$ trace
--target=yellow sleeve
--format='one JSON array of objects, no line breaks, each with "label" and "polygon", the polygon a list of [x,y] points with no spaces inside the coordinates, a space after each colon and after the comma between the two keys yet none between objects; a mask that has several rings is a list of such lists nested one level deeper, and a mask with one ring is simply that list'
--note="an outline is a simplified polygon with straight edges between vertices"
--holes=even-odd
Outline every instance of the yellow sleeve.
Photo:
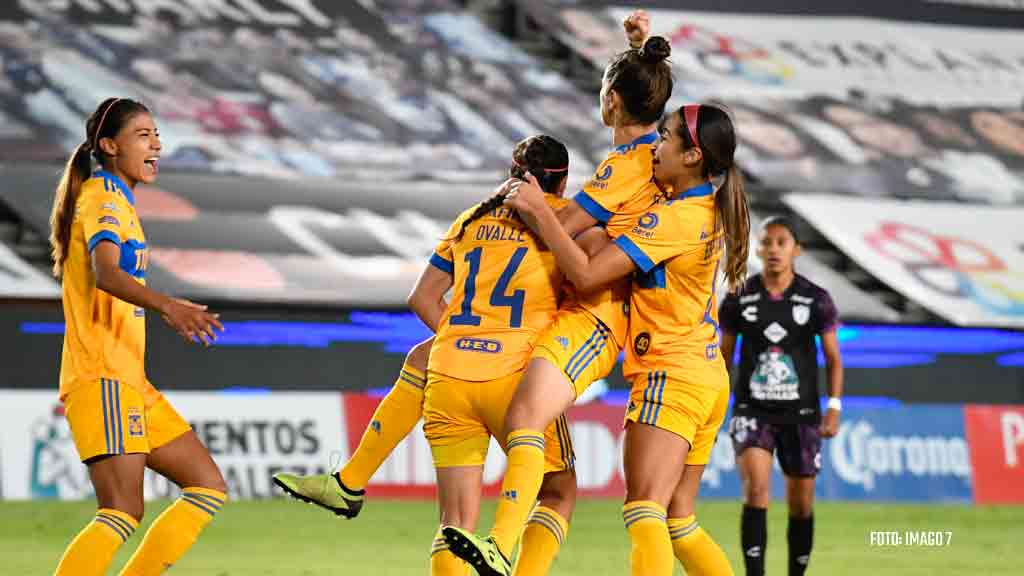
[{"label": "yellow sleeve", "polygon": [[651,178],[651,172],[627,154],[615,153],[604,160],[592,177],[574,199],[583,209],[600,223],[606,224],[620,207],[631,199]]},{"label": "yellow sleeve", "polygon": [[76,216],[81,222],[90,253],[100,241],[109,241],[119,246],[124,238],[122,220],[129,217],[123,202],[118,194],[105,190],[103,186],[95,181],[91,180],[83,184],[80,198],[77,205]]},{"label": "yellow sleeve", "polygon": [[647,273],[661,263],[699,247],[698,240],[687,235],[692,233],[684,223],[678,208],[667,204],[658,204],[645,214],[624,234],[615,239],[614,243],[627,254],[641,272]]}]

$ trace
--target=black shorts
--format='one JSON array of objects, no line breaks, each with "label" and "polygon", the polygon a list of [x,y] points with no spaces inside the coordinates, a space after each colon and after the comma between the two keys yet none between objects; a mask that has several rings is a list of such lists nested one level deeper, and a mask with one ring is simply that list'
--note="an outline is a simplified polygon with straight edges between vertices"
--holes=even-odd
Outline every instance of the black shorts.
[{"label": "black shorts", "polygon": [[784,475],[794,477],[814,477],[821,469],[821,437],[818,425],[798,423],[788,424],[775,424],[766,422],[753,416],[733,416],[730,421],[729,432],[736,455],[739,456],[746,448],[755,447],[766,450],[770,453],[775,453]]}]

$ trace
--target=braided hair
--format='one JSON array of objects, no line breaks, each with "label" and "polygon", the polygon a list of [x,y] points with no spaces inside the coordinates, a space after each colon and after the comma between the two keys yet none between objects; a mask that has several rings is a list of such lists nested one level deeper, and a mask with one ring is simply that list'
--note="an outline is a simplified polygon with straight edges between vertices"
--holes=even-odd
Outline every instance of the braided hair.
[{"label": "braided hair", "polygon": [[[560,142],[549,135],[538,135],[520,141],[513,152],[513,164],[510,168],[510,177],[526,180],[526,173],[534,174],[542,190],[546,193],[551,194],[556,192],[567,175],[569,158],[567,148]],[[463,221],[459,232],[448,240],[455,242],[461,240],[469,224],[501,206],[505,199],[505,193],[497,193],[477,206],[469,216]]]}]

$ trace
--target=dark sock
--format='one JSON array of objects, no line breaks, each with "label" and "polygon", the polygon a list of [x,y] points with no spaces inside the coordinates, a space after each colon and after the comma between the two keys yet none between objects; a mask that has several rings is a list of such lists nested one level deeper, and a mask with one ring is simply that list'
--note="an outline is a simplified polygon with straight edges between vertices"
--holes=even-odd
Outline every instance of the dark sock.
[{"label": "dark sock", "polygon": [[790,517],[787,532],[789,555],[789,576],[802,576],[807,568],[813,544],[813,528],[814,520],[813,515],[806,518]]},{"label": "dark sock", "polygon": [[763,576],[764,572],[767,537],[766,509],[744,506],[742,511],[741,530],[741,542],[747,576]]}]

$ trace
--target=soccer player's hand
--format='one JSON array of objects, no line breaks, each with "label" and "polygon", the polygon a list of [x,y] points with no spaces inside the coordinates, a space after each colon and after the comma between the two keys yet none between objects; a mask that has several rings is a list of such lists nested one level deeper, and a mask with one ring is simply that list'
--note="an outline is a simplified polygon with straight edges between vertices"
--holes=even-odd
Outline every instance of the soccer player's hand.
[{"label": "soccer player's hand", "polygon": [[161,311],[163,320],[181,336],[189,341],[199,341],[207,346],[216,339],[216,331],[223,332],[224,328],[219,319],[219,315],[207,312],[207,306],[195,303],[182,299],[170,298]]},{"label": "soccer player's hand", "polygon": [[513,208],[525,217],[536,215],[538,211],[543,209],[546,205],[544,198],[544,193],[541,189],[537,180],[532,174],[526,173],[526,181],[520,180],[516,181],[511,185],[511,189],[505,197],[504,204]]},{"label": "soccer player's hand", "polygon": [[840,411],[833,409],[828,409],[823,418],[820,427],[820,432],[823,438],[832,438],[838,433],[840,421]]},{"label": "soccer player's hand", "polygon": [[647,12],[643,10],[636,10],[623,20],[623,24],[627,39],[631,47],[638,48],[642,47],[649,34],[650,26],[650,18]]}]

